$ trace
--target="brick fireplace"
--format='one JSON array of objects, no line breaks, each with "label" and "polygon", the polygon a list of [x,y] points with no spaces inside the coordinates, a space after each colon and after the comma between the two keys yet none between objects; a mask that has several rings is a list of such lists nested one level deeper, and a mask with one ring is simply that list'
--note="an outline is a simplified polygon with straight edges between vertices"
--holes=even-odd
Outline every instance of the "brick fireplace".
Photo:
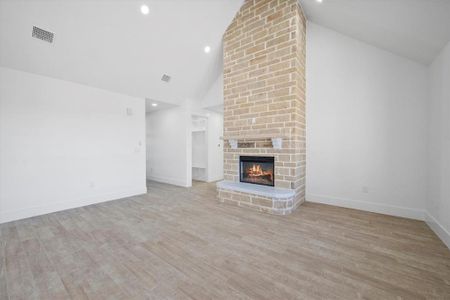
[{"label": "brick fireplace", "polygon": [[[297,0],[246,0],[223,36],[224,59],[224,181],[218,184],[218,197],[221,202],[247,207],[274,214],[288,214],[304,202],[305,188],[305,38],[306,23],[303,12]],[[249,183],[242,183],[240,170],[241,158],[250,156],[268,157],[274,160],[274,186],[260,186]]]}]

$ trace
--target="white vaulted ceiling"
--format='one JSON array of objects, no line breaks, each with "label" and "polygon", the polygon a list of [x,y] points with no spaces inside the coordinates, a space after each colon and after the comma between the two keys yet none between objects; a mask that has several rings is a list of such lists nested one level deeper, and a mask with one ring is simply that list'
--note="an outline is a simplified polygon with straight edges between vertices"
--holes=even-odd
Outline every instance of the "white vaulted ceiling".
[{"label": "white vaulted ceiling", "polygon": [[299,0],[307,16],[308,20],[381,48],[424,64],[429,64],[450,39],[450,0],[323,0],[321,4],[314,0]]},{"label": "white vaulted ceiling", "polygon": [[[12,0],[0,0],[0,66],[8,67],[97,87],[142,98],[148,98],[173,104],[180,104],[188,98],[198,98],[206,92],[221,71],[221,40],[224,32],[244,0]],[[450,0],[324,0],[320,4],[313,0],[300,0],[309,20],[358,39],[425,64],[429,63],[450,38]],[[50,44],[31,38],[32,25],[37,26],[55,33],[54,43]],[[147,4],[151,12],[145,16],[140,13],[141,4]],[[160,80],[163,73],[172,76],[170,84]],[[207,44],[213,49],[206,55],[203,50]]]},{"label": "white vaulted ceiling", "polygon": [[[205,92],[220,72],[221,60],[221,40],[224,32],[242,3],[242,0],[144,0],[140,1],[128,0],[0,0],[0,66],[8,67],[97,87],[134,96],[177,104],[182,102],[187,98],[195,98]],[[54,43],[50,44],[30,37],[33,25],[55,33]],[[151,13],[144,16],[140,11],[141,4],[148,4]],[[166,83],[160,80],[163,73],[172,76],[170,83]],[[207,44],[213,49],[206,55],[203,50]]]}]

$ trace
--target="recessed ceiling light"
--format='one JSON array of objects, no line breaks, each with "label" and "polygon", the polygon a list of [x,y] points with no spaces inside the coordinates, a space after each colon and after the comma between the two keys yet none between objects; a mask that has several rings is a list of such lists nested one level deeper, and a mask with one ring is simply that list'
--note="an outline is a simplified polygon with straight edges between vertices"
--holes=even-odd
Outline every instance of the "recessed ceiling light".
[{"label": "recessed ceiling light", "polygon": [[145,5],[141,5],[140,9],[142,14],[147,15],[149,14],[149,8],[148,6],[144,4]]},{"label": "recessed ceiling light", "polygon": [[205,53],[209,53],[211,51],[211,47],[209,46],[205,46],[204,51]]},{"label": "recessed ceiling light", "polygon": [[321,3],[324,1],[322,0],[316,0],[316,2]]},{"label": "recessed ceiling light", "polygon": [[159,105],[156,103],[152,103],[152,105],[151,103],[152,107],[157,107]]}]

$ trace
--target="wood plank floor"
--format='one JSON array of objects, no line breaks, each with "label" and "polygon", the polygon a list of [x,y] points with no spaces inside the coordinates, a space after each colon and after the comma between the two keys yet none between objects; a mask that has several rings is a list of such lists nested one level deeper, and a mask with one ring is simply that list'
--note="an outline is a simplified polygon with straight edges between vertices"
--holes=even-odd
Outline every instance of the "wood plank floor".
[{"label": "wood plank floor", "polygon": [[0,225],[0,299],[450,299],[450,252],[445,246],[423,222],[316,204],[306,203],[290,216],[272,216],[218,203],[215,199],[215,184],[198,183],[189,189],[149,182],[149,194],[65,211]]}]

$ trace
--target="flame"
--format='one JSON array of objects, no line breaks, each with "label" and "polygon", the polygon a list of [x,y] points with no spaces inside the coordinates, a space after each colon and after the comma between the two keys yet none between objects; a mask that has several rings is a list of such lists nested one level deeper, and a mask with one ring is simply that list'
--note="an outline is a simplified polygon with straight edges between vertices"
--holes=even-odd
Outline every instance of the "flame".
[{"label": "flame", "polygon": [[246,170],[248,171],[246,172],[249,177],[255,177],[268,176],[272,181],[273,176],[272,172],[263,170],[263,168],[258,164],[254,164]]}]

